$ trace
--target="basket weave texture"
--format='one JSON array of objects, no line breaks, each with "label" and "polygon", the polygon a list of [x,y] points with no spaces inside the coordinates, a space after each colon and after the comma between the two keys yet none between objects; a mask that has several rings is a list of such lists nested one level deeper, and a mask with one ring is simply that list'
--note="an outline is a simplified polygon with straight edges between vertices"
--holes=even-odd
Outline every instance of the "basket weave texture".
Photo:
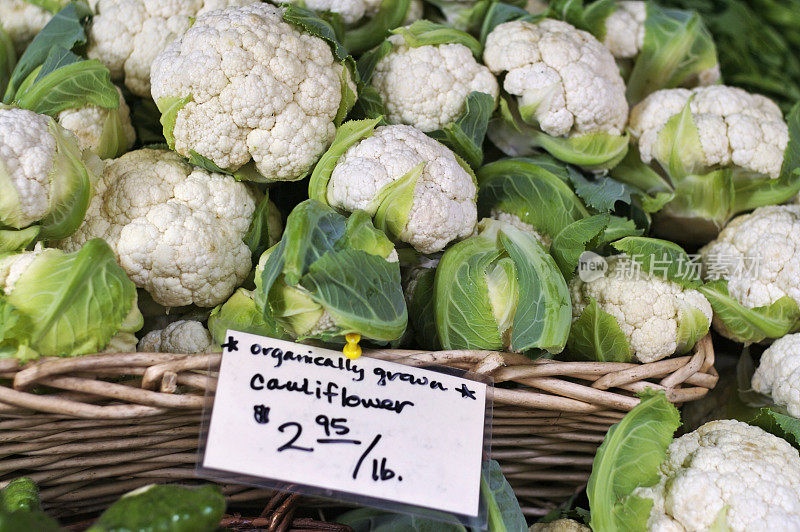
[{"label": "basket weave texture", "polygon": [[[55,517],[98,511],[127,491],[155,482],[200,482],[194,476],[201,414],[208,388],[214,389],[221,354],[187,355],[159,353],[113,353],[63,359],[43,359],[19,368],[15,360],[0,360],[0,487],[17,476],[28,475],[40,485],[43,504]],[[594,454],[609,428],[640,401],[634,396],[648,387],[665,391],[670,400],[677,404],[701,399],[718,381],[710,335],[699,342],[692,354],[645,364],[601,362],[565,362],[542,359],[533,361],[521,355],[484,351],[451,351],[365,350],[367,356],[414,366],[446,365],[492,376],[495,381],[492,456],[499,461],[527,516],[542,516],[581,488],[588,479]],[[230,484],[222,487],[231,504],[270,499],[272,491]]]}]

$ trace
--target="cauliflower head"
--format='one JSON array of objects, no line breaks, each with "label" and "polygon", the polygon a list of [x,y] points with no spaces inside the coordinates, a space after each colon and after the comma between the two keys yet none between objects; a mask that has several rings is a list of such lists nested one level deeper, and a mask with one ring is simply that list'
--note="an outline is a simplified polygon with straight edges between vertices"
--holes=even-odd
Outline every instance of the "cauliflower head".
[{"label": "cauliflower head", "polygon": [[258,2],[247,6],[214,11],[200,15],[192,27],[159,54],[152,66],[152,94],[163,114],[168,107],[175,113],[174,128],[166,136],[174,136],[174,149],[187,158],[195,153],[210,160],[220,168],[234,172],[252,160],[260,173],[269,180],[296,180],[302,178],[325,150],[334,137],[344,89],[355,93],[355,86],[345,68],[335,58],[328,44],[320,38],[304,33],[282,19],[285,9]]},{"label": "cauliflower head", "polygon": [[534,227],[534,226],[524,221],[518,216],[514,214],[501,211],[493,208],[490,212],[490,217],[493,219],[508,223],[515,227],[532,235],[540,242],[548,251],[552,243],[552,238],[548,235],[538,231]]},{"label": "cauliflower head", "polygon": [[647,529],[654,532],[682,532],[708,530],[719,517],[731,532],[800,531],[800,455],[789,443],[759,428],[735,420],[721,420],[707,423],[695,431],[675,439],[668,448],[666,458],[660,468],[660,481],[655,486],[637,489],[633,494],[654,500]]},{"label": "cauliflower head", "polygon": [[637,141],[642,162],[649,163],[654,159],[664,166],[669,165],[669,154],[661,135],[671,118],[681,113],[688,103],[698,133],[702,156],[701,164],[707,167],[732,166],[741,171],[778,178],[780,174],[785,152],[789,139],[788,127],[779,108],[772,100],[757,94],[751,94],[739,88],[718,85],[691,89],[667,89],[654,92],[632,109],[629,127]]},{"label": "cauliflower head", "polygon": [[91,238],[104,238],[116,253],[119,263],[137,286],[149,292],[155,302],[168,307],[174,307],[195,304],[202,307],[211,307],[223,302],[245,279],[251,268],[251,251],[243,241],[253,217],[259,197],[248,185],[236,181],[230,176],[211,173],[186,163],[179,155],[169,151],[144,149],[130,152],[118,159],[107,161],[83,224],[75,234],[57,244],[61,249],[74,250]]},{"label": "cauliflower head", "polygon": [[69,109],[60,112],[56,121],[63,127],[76,135],[79,147],[83,150],[88,150],[96,153],[102,158],[110,158],[118,156],[131,149],[136,139],[136,133],[131,121],[130,110],[124,99],[121,91],[117,89],[119,93],[119,109],[107,109],[96,106],[89,106],[81,108]]},{"label": "cauliflower head", "polygon": [[530,528],[530,532],[591,532],[591,529],[587,526],[572,519],[563,518],[547,523],[536,523]]},{"label": "cauliflower head", "polygon": [[327,11],[338,14],[341,18],[343,23],[349,25],[353,24],[361,20],[375,15],[380,7],[383,0],[289,0],[289,3],[301,3],[307,8],[316,11]]},{"label": "cauliflower head", "polygon": [[800,333],[785,336],[777,340],[768,348],[763,353],[751,381],[752,388],[759,393],[771,396],[777,405],[786,407],[791,416],[800,418]]},{"label": "cauliflower head", "polygon": [[545,0],[527,0],[525,10],[532,14],[539,14],[545,12],[549,7],[549,2]]},{"label": "cauliflower head", "polygon": [[94,239],[72,254],[37,244],[32,251],[0,254],[0,302],[4,308],[4,316],[18,325],[5,329],[0,342],[0,353],[23,360],[47,356],[77,356],[89,353],[106,352],[130,352],[136,345],[135,333],[143,326],[143,317],[138,308],[136,288],[117,263],[113,252],[105,241]]},{"label": "cauliflower head", "polygon": [[0,175],[5,176],[0,181],[0,226],[15,230],[22,248],[35,239],[54,239],[67,237],[79,226],[87,207],[93,176],[86,165],[74,135],[57,124],[49,117],[26,110],[0,107]]},{"label": "cauliflower head", "polygon": [[695,327],[694,319],[699,310],[707,320],[706,329],[712,322],[712,308],[707,299],[697,290],[684,288],[674,282],[632,268],[630,260],[625,254],[607,258],[608,268],[604,276],[589,282],[583,281],[578,275],[571,280],[570,287],[574,321],[581,315],[593,298],[600,308],[614,318],[627,339],[634,357],[641,362],[653,362],[692,348],[693,344],[683,346],[684,327]]},{"label": "cauliflower head", "polygon": [[477,189],[474,179],[458,160],[451,150],[412,126],[402,125],[376,127],[372,135],[351,146],[338,161],[332,172],[327,189],[327,201],[333,207],[350,211],[363,210],[376,217],[389,208],[399,211],[386,215],[399,223],[388,222],[389,230],[400,240],[408,243],[422,253],[431,253],[441,250],[451,241],[468,236],[473,233],[477,220],[476,196]]},{"label": "cauliflower head", "polygon": [[141,97],[150,97],[150,71],[153,60],[172,41],[191,27],[193,18],[206,12],[231,6],[249,5],[253,0],[99,0],[94,7],[95,15],[89,28],[87,54],[89,58],[98,59],[108,67],[114,80],[123,81],[130,91]]},{"label": "cauliflower head", "polygon": [[[390,122],[412,125],[425,132],[437,130],[454,121],[464,112],[466,99],[472,91],[487,93],[496,100],[499,94],[499,85],[489,69],[476,61],[468,46],[456,43],[412,47],[407,44],[403,35],[392,35],[388,40],[392,45],[392,50],[377,63],[371,82],[382,98]],[[416,83],[408,83],[413,78]]]},{"label": "cauliflower head", "polygon": [[645,33],[645,23],[647,16],[646,1],[619,1],[616,9],[605,20],[605,32],[602,42],[609,50],[615,58],[622,59],[636,58],[644,43]]},{"label": "cauliflower head", "polygon": [[187,354],[208,353],[212,348],[212,339],[211,335],[201,322],[193,320],[179,320],[167,325],[165,329],[149,331],[140,341],[136,350],[143,352],[157,352]]},{"label": "cauliflower head", "polygon": [[43,250],[41,245],[38,243],[33,251],[19,253],[17,254],[10,254],[0,258],[0,292],[8,296],[13,292],[16,285],[22,275],[26,272]]},{"label": "cauliflower head", "polygon": [[[26,0],[0,0],[0,23],[5,31],[14,43],[17,54],[20,55],[34,38],[52,18],[53,13]],[[60,5],[66,4],[66,0],[59,0]]]},{"label": "cauliflower head", "polygon": [[722,278],[728,281],[728,289],[731,296],[747,308],[752,308],[770,305],[782,297],[789,296],[800,304],[800,205],[762,206],[751,213],[734,218],[722,231],[717,238],[700,250],[705,278],[710,280]]},{"label": "cauliflower head", "polygon": [[[327,11],[337,14],[341,17],[343,23],[347,25],[352,25],[375,16],[378,12],[381,6],[386,0],[289,0],[285,3],[302,4],[307,8],[316,11]],[[421,0],[411,0],[407,14],[404,23],[410,23],[422,17],[423,5]],[[388,0],[390,2],[394,0]]]},{"label": "cauliflower head", "polygon": [[483,57],[485,63],[496,76],[506,71],[503,87],[509,94],[519,97],[520,112],[528,109],[543,132],[555,137],[568,137],[599,132],[621,135],[629,115],[624,82],[611,54],[595,37],[564,22],[551,19],[543,19],[537,22],[515,21],[500,24],[488,35]]}]

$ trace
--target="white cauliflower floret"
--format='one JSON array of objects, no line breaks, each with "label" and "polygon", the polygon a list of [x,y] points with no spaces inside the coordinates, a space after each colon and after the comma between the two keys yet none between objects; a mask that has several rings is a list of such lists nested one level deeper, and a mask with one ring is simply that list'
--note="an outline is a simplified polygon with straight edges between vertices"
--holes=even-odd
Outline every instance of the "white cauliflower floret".
[{"label": "white cauliflower floret", "polygon": [[747,308],[752,308],[770,305],[782,297],[789,296],[800,304],[800,205],[762,206],[752,213],[736,217],[725,227],[716,239],[701,249],[704,276],[707,280],[728,279],[728,289],[731,296]]},{"label": "white cauliflower floret", "polygon": [[525,10],[532,14],[539,14],[545,12],[549,7],[549,2],[545,0],[527,0]]},{"label": "white cauliflower floret", "polygon": [[[286,0],[286,3],[302,4],[307,8],[316,11],[327,11],[337,14],[341,17],[343,23],[347,25],[351,25],[372,17],[377,14],[380,7],[385,0]],[[404,23],[408,24],[422,17],[423,6],[421,0],[412,0]],[[273,3],[280,3],[276,1]]]},{"label": "white cauliflower floret", "polygon": [[776,340],[762,355],[759,364],[752,378],[752,388],[759,393],[771,396],[777,405],[785,406],[792,417],[800,418],[800,333],[788,335]]},{"label": "white cauliflower floret", "polygon": [[194,304],[208,308],[221,303],[246,279],[251,267],[251,252],[242,240],[249,227],[259,198],[246,184],[237,182],[232,177],[208,172],[190,165],[174,152],[144,149],[131,152],[107,163],[90,204],[84,223],[74,235],[58,243],[58,247],[70,251],[80,248],[87,240],[97,237],[105,239],[116,253],[120,264],[136,285],[147,290],[158,304],[170,307]]},{"label": "white cauliflower floret", "polygon": [[666,458],[660,468],[660,481],[655,486],[637,489],[633,495],[654,499],[647,528],[653,532],[683,532],[709,530],[712,524],[725,512],[725,523],[731,532],[783,532],[800,531],[800,455],[789,443],[761,429],[734,420],[721,420],[707,423],[695,431],[674,440],[668,449]]},{"label": "white cauliflower floret", "polygon": [[615,58],[632,58],[637,56],[643,45],[645,34],[645,22],[647,17],[646,2],[642,1],[621,1],[617,3],[617,9],[605,19],[605,33],[602,42],[611,52]]},{"label": "white cauliflower floret", "polygon": [[88,57],[98,59],[108,67],[114,80],[121,81],[137,96],[150,97],[150,71],[153,60],[170,42],[190,28],[193,18],[205,12],[232,6],[248,5],[252,0],[98,0],[94,9],[96,13],[88,30]]},{"label": "white cauliflower floret", "polygon": [[624,82],[610,52],[593,36],[562,21],[544,19],[537,22],[515,21],[499,24],[487,37],[483,61],[496,75],[506,71],[503,87],[510,94],[519,96],[519,107],[535,106],[534,114],[542,131],[553,136],[573,136],[597,132],[619,135],[625,126],[628,114]]},{"label": "white cauliflower floret", "polygon": [[659,135],[672,117],[682,112],[687,103],[695,121],[706,166],[735,166],[747,171],[775,178],[779,177],[787,144],[789,139],[788,127],[778,106],[768,98],[757,94],[751,94],[739,88],[717,85],[692,89],[667,89],[654,92],[632,109],[629,127],[638,141],[641,160],[646,163],[659,158]]},{"label": "white cauliflower floret", "polygon": [[452,151],[412,126],[393,125],[376,128],[373,135],[350,147],[339,160],[332,173],[327,192],[327,200],[331,206],[349,211],[364,210],[374,215],[380,204],[382,191],[388,186],[422,165],[422,173],[412,191],[413,201],[406,226],[396,236],[422,253],[432,253],[443,249],[450,241],[472,235],[477,219],[476,197],[477,189],[472,177],[459,163]]},{"label": "white cauliflower floret", "polygon": [[316,11],[328,11],[340,15],[343,23],[349,25],[359,21],[363,18],[372,16],[376,14],[383,0],[288,0],[288,3],[301,3],[307,8]]},{"label": "white cauliflower floret", "polygon": [[34,251],[12,254],[0,259],[0,292],[10,296],[17,282],[20,278],[28,269],[43,249],[39,243]]},{"label": "white cauliflower floret", "polygon": [[[457,119],[464,111],[467,97],[474,91],[486,93],[496,99],[499,94],[499,88],[496,80],[488,68],[478,63],[474,58],[469,48],[462,44],[429,45],[417,47],[408,46],[403,35],[393,35],[388,39],[393,45],[392,51],[377,63],[371,83],[381,96],[387,112],[387,117],[391,122],[412,125],[425,132],[437,130]],[[416,83],[408,83],[413,78]]]},{"label": "white cauliflower floret", "polygon": [[[194,151],[211,160],[220,168],[235,171],[252,159],[260,173],[271,180],[295,180],[301,178],[318,159],[336,135],[334,122],[342,99],[343,66],[336,61],[327,43],[321,39],[302,32],[282,19],[283,8],[257,3],[245,7],[225,9],[200,15],[192,28],[162,51],[153,63],[151,81],[154,100],[191,97],[191,101],[178,111],[174,128],[175,150],[187,157]],[[348,79],[349,88],[355,92],[355,85]]]},{"label": "white cauliflower floret", "polygon": [[15,45],[17,55],[21,55],[27,46],[52,18],[52,13],[25,0],[0,0],[0,24]]},{"label": "white cauliflower floret", "polygon": [[10,183],[19,200],[20,210],[15,218],[19,220],[17,226],[24,227],[41,219],[50,209],[51,190],[49,174],[53,171],[57,147],[56,140],[50,131],[51,118],[30,111],[12,108],[0,109],[0,167],[10,178]]},{"label": "white cauliflower floret", "polygon": [[110,113],[118,113],[122,128],[122,132],[127,141],[127,150],[132,147],[136,139],[136,133],[131,121],[129,108],[121,92],[117,87],[119,94],[119,109],[107,109],[96,106],[87,106],[82,108],[68,109],[59,113],[57,120],[60,125],[76,135],[79,147],[83,150],[98,151],[105,136],[114,133],[106,131]]},{"label": "white cauliflower floret", "polygon": [[168,325],[165,329],[150,331],[140,340],[137,350],[141,352],[157,352],[187,354],[208,353],[212,347],[212,338],[210,333],[201,322],[192,320],[178,320]]},{"label": "white cauliflower floret", "polygon": [[591,532],[590,528],[577,521],[570,519],[563,518],[547,523],[537,523],[531,526],[530,532]]},{"label": "white cauliflower floret", "polygon": [[161,334],[163,330],[159,329],[157,330],[153,330],[144,335],[137,345],[137,352],[146,352],[150,353],[161,352]]},{"label": "white cauliflower floret", "polygon": [[497,220],[508,223],[515,227],[532,235],[547,249],[550,248],[552,241],[551,237],[545,234],[539,232],[530,224],[520,219],[519,216],[494,209],[492,209],[490,213],[490,217]]},{"label": "white cauliflower floret", "polygon": [[593,298],[602,310],[614,317],[627,339],[634,357],[641,362],[653,362],[675,354],[679,347],[679,329],[685,325],[682,320],[691,318],[684,312],[687,307],[697,309],[707,318],[709,326],[712,318],[712,308],[707,299],[697,290],[686,289],[675,283],[634,268],[630,259],[624,255],[618,255],[607,259],[608,268],[604,276],[586,283],[577,276],[570,282],[573,310],[573,319],[577,319]]},{"label": "white cauliflower floret", "polygon": [[312,337],[318,336],[337,329],[333,316],[326,310],[324,310],[320,317],[310,330],[304,333],[305,336]]}]

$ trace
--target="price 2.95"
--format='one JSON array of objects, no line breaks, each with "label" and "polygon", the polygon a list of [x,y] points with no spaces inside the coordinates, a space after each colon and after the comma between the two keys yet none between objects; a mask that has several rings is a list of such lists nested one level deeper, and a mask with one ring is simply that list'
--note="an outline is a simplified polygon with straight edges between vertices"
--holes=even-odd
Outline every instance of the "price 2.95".
[{"label": "price 2.95", "polygon": [[[319,436],[315,440],[316,444],[322,447],[334,445],[342,445],[363,448],[363,443],[361,439],[345,438],[351,432],[347,418],[332,418],[323,414],[315,416],[315,425],[314,430],[319,430]],[[386,457],[374,456],[379,452],[377,448],[383,436],[377,433],[370,441],[359,456],[352,471],[352,479],[358,479],[365,461],[371,460],[371,473],[369,477],[376,482],[382,482],[396,479],[399,483],[404,479],[388,466]],[[303,436],[304,428],[302,424],[296,421],[287,421],[277,426],[277,431],[285,435],[289,438],[277,448],[277,453],[291,451],[310,453],[315,452],[315,447],[308,444]],[[253,415],[256,423],[263,425],[270,424],[271,408],[262,404],[253,406]]]}]

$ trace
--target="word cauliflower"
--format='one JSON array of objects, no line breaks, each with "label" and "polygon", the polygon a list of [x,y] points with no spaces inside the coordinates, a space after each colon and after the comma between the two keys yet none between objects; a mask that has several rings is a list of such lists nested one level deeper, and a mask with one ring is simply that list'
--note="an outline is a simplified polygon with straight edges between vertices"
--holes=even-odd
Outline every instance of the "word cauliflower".
[{"label": "word cauliflower", "polygon": [[74,235],[57,243],[60,248],[70,251],[76,249],[91,238],[103,238],[110,244],[123,268],[137,286],[146,289],[157,303],[169,307],[193,304],[203,307],[211,307],[223,302],[245,279],[251,268],[251,251],[243,241],[253,218],[259,198],[246,184],[237,182],[230,176],[211,173],[186,163],[174,152],[144,149],[130,152],[118,159],[108,161],[98,183],[84,223]]},{"label": "word cauliflower", "polygon": [[153,63],[151,74],[152,95],[163,115],[164,133],[171,147],[184,156],[211,163],[204,166],[235,172],[252,160],[261,176],[253,179],[296,180],[304,176],[334,138],[336,125],[354,99],[355,86],[347,70],[334,55],[325,40],[306,33],[284,20],[285,9],[261,3],[209,12],[200,15],[192,27],[160,53]]},{"label": "word cauliflower", "polygon": [[634,495],[653,499],[653,505],[646,528],[653,532],[667,532],[709,530],[716,527],[734,532],[800,531],[800,457],[797,450],[784,440],[746,423],[730,420],[721,420],[707,423],[695,431],[678,438],[669,445],[666,459],[660,467],[660,481],[655,486],[636,489]]}]

